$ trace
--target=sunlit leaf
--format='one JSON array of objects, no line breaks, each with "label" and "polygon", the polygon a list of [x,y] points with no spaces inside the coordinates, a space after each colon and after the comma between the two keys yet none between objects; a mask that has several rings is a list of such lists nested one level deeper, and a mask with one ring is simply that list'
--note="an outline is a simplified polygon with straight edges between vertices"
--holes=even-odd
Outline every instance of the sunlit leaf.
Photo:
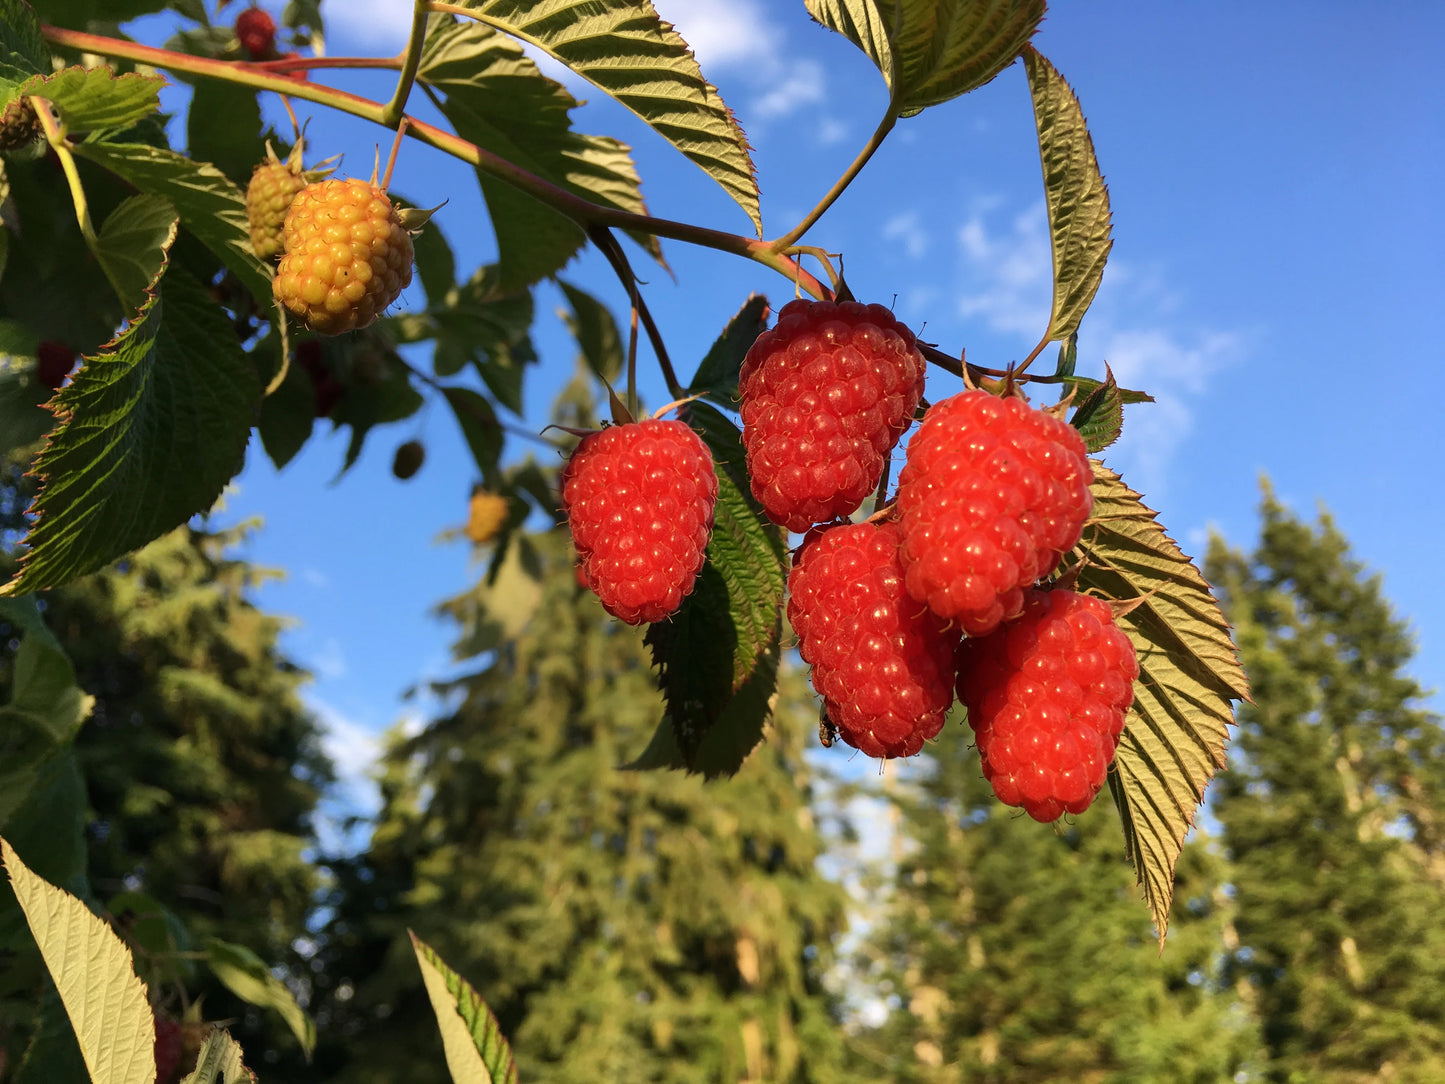
[{"label": "sunlit leaf", "polygon": [[135,976],[129,951],[108,925],[75,897],[39,878],[24,864],[8,842],[0,838],[0,854],[15,893],[74,1028],[92,1084],[154,1084],[156,1072],[154,1018],[143,983]]},{"label": "sunlit leaf", "polygon": [[471,985],[447,965],[433,949],[409,931],[417,961],[441,1032],[448,1067],[455,1084],[517,1084],[517,1073],[512,1053],[493,1013]]},{"label": "sunlit leaf", "polygon": [[806,7],[817,21],[849,38],[876,64],[887,81],[894,111],[906,115],[964,94],[990,81],[1017,57],[1044,17],[1045,0],[806,0]]},{"label": "sunlit leaf", "polygon": [[167,150],[143,144],[90,142],[76,145],[76,153],[106,167],[143,192],[168,199],[179,214],[184,227],[217,256],[266,307],[271,304],[271,269],[256,257],[251,248],[243,192],[213,166]]},{"label": "sunlit leaf", "polygon": [[128,127],[159,110],[159,92],[166,82],[161,76],[148,76],[133,72],[118,74],[107,66],[90,68],[72,67],[53,74],[34,76],[21,85],[19,94],[44,98],[56,108],[64,125],[71,134]]},{"label": "sunlit leaf", "polygon": [[287,985],[273,974],[262,959],[245,947],[210,937],[205,946],[206,961],[211,970],[232,993],[248,1004],[277,1012],[301,1045],[304,1054],[309,1059],[316,1043],[316,1026],[301,1007]]},{"label": "sunlit leaf", "polygon": [[650,0],[598,0],[582,5],[573,0],[463,0],[462,5],[489,25],[540,48],[626,106],[716,180],[747,213],[760,237],[762,228],[756,178],[746,138],[717,91],[703,76],[689,47],[671,25],[659,18]]},{"label": "sunlit leaf", "polygon": [[[462,137],[549,182],[590,201],[629,212],[646,213],[638,177],[627,147],[614,139],[580,134],[571,129],[570,111],[579,104],[562,85],[544,76],[516,43],[479,22],[449,23],[437,21],[425,42],[418,79],[444,94],[443,111]],[[502,289],[510,290],[529,284],[562,269],[586,238],[579,225],[546,205],[485,173],[478,173],[498,242]],[[661,257],[655,242],[648,242],[650,251]]]},{"label": "sunlit leaf", "polygon": [[165,274],[157,295],[109,349],[89,359],[56,400],[61,426],[48,440],[33,469],[44,481],[20,574],[0,589],[0,594],[26,592],[56,586],[100,568],[211,507],[228,480],[239,470],[262,390],[257,375],[237,341],[230,322],[200,284],[175,267]]},{"label": "sunlit leaf", "polygon": [[702,394],[730,411],[738,408],[737,388],[740,371],[748,350],[765,329],[770,308],[766,297],[754,294],[749,297],[729,322],[700,364],[688,390],[690,394]]},{"label": "sunlit leaf", "polygon": [[165,261],[179,224],[174,207],[163,197],[140,195],[125,200],[108,215],[98,234],[97,254],[129,317],[134,315],[142,306]]},{"label": "sunlit leaf", "polygon": [[1071,88],[1050,62],[1031,47],[1025,47],[1023,54],[1033,101],[1051,236],[1054,279],[1053,301],[1047,339],[1063,340],[1075,331],[1096,294],[1112,244],[1109,197],[1079,102]]},{"label": "sunlit leaf", "polygon": [[198,1055],[196,1069],[182,1080],[182,1084],[254,1084],[256,1077],[244,1064],[241,1046],[222,1028],[213,1028],[207,1037]]},{"label": "sunlit leaf", "polygon": [[1184,838],[1194,821],[1211,776],[1225,764],[1224,750],[1233,716],[1233,702],[1247,697],[1248,687],[1223,614],[1201,574],[1156,521],[1156,515],[1115,473],[1094,462],[1094,515],[1070,561],[1083,559],[1079,587],[1120,602],[1143,601],[1116,620],[1134,642],[1140,669],[1134,700],[1110,775],[1110,786],[1121,815],[1127,846],[1162,944],[1168,928],[1175,869]]}]

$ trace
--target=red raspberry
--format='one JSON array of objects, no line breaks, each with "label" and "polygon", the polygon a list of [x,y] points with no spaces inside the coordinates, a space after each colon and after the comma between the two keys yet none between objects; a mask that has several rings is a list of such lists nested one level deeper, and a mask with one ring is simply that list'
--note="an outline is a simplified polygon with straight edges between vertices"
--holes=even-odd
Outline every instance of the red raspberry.
[{"label": "red raspberry", "polygon": [[813,687],[824,697],[826,716],[846,742],[870,756],[888,758],[913,755],[942,728],[945,714],[952,703],[956,632],[906,595],[898,549],[901,536],[896,522],[849,524],[818,528],[808,534],[795,557],[789,577],[788,617],[798,638],[801,656],[812,665]]},{"label": "red raspberry", "polygon": [[757,338],[746,357],[739,380],[743,436],[752,491],[773,521],[795,532],[854,512],[878,485],[886,458],[910,423],[923,393],[925,363],[912,335],[884,306],[795,300],[782,307],[776,327]]},{"label": "red raspberry", "polygon": [[703,566],[719,487],[711,454],[703,442],[686,424],[675,420],[648,420],[605,428],[581,440],[562,472],[561,495],[586,583],[610,613],[631,625],[659,621],[677,611]]},{"label": "red raspberry", "polygon": [[274,46],[276,26],[271,16],[265,11],[253,6],[239,13],[235,26],[235,34],[251,60],[262,60],[268,58],[274,51]]},{"label": "red raspberry", "polygon": [[897,500],[908,592],[938,615],[957,621],[968,636],[983,636],[1022,610],[1022,589],[1051,574],[1063,553],[1075,545],[1092,511],[1091,474],[1082,437],[1070,425],[1017,399],[1001,399],[982,391],[967,391],[933,405],[907,448],[907,461],[899,476]]},{"label": "red raspberry", "polygon": [[53,340],[39,342],[37,349],[37,377],[43,385],[53,390],[59,388],[74,369],[78,360],[76,352],[64,343]]},{"label": "red raspberry", "polygon": [[155,1032],[154,1055],[157,1070],[156,1077],[157,1084],[171,1084],[177,1078],[182,1055],[182,1029],[179,1023],[165,1018],[155,1017]]},{"label": "red raspberry", "polygon": [[966,706],[986,776],[1002,803],[1021,807],[1036,820],[1050,823],[1064,812],[1079,813],[1088,807],[1104,784],[1132,699],[1138,668],[1132,641],[1115,623],[1107,603],[1069,590],[1028,590],[1022,616],[983,638],[963,640],[958,649],[958,696]]}]

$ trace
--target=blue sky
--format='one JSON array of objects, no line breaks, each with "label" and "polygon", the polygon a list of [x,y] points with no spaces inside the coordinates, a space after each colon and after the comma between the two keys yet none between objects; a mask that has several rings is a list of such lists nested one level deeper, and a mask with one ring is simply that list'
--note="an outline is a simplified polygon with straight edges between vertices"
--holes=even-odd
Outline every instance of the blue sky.
[{"label": "blue sky", "polygon": [[[1191,554],[1200,555],[1211,528],[1241,547],[1255,539],[1260,476],[1269,475],[1281,499],[1307,517],[1323,503],[1418,635],[1415,677],[1431,689],[1445,676],[1445,596],[1429,548],[1445,535],[1443,406],[1429,374],[1442,364],[1433,326],[1445,294],[1445,236],[1438,195],[1445,167],[1445,75],[1436,56],[1445,38],[1445,7],[1432,2],[1154,4],[1073,0],[1055,3],[1035,43],[1072,83],[1084,106],[1113,201],[1115,246],[1100,294],[1080,332],[1079,371],[1100,375],[1107,360],[1122,384],[1150,391],[1159,402],[1131,409],[1123,441],[1105,454]],[[265,517],[247,555],[290,574],[261,593],[263,606],[296,618],[285,646],[317,676],[308,694],[334,732],[333,751],[353,770],[365,764],[377,733],[420,709],[400,699],[404,688],[447,671],[451,629],[429,616],[433,603],[465,588],[475,574],[464,547],[435,545],[436,535],[461,521],[474,473],[448,410],[433,406],[407,424],[375,431],[358,466],[333,485],[345,438],[319,436],[280,474],[257,445],[220,518]],[[880,154],[807,240],[844,254],[849,281],[859,298],[889,303],[926,338],[988,366],[1020,359],[1038,338],[1049,314],[1050,259],[1029,99],[1017,66],[977,92],[901,123]],[[795,0],[655,0],[689,41],[754,142],[768,235],[787,230],[831,183],[867,138],[886,103],[881,78],[852,44],[811,24]],[[786,301],[792,287],[756,264],[672,243],[666,250],[677,279],[637,263],[673,356],[685,372],[751,291]],[[600,92],[573,81],[579,128],[632,143],[653,213],[746,233],[748,221],[712,181]],[[451,200],[435,219],[467,269],[492,258],[492,239],[469,170],[415,144],[404,151],[393,187],[423,206]],[[328,0],[329,53],[392,54],[400,47],[409,5],[400,0]],[[528,388],[528,419],[540,426],[556,383],[571,371],[575,349],[555,315],[561,294],[541,289],[536,341],[544,360]],[[347,151],[346,172],[366,174],[384,131],[312,108],[310,135],[318,156]],[[623,311],[623,291],[599,258],[584,255],[564,275]],[[427,465],[409,484],[390,477],[394,446],[415,435],[428,445]],[[391,90],[387,77],[317,76],[383,100]],[[935,370],[928,397],[948,395],[951,378]]]}]

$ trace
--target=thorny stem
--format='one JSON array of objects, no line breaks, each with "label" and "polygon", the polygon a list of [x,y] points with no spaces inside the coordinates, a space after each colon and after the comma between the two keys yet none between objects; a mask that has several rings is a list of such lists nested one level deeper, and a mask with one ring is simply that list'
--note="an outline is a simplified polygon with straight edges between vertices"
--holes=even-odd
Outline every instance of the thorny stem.
[{"label": "thorny stem", "polygon": [[413,19],[406,48],[402,56],[402,65],[397,87],[391,100],[383,107],[381,123],[393,128],[405,120],[405,108],[418,71],[429,14],[427,0],[415,0]]},{"label": "thorny stem", "polygon": [[636,387],[636,362],[638,339],[638,308],[635,290],[630,307],[629,334],[626,363],[627,369],[627,398],[626,403],[629,414],[635,419],[640,413],[639,399]]},{"label": "thorny stem", "polygon": [[409,118],[403,116],[397,129],[384,174],[379,182],[380,188],[384,191],[388,190],[403,139],[409,124]]},{"label": "thorny stem", "polygon": [[1035,359],[1052,340],[1046,330],[1045,335],[1020,365],[1013,369],[1011,375],[1015,378],[1022,376]]},{"label": "thorny stem", "polygon": [[656,356],[670,394],[674,400],[684,398],[686,393],[677,376],[665,346],[665,342],[640,292],[636,276],[631,267],[625,252],[610,231],[600,228],[588,231],[591,240],[607,258],[626,289],[636,314],[640,317]]},{"label": "thorny stem", "polygon": [[794,245],[822,216],[836,201],[861,171],[881,145],[896,123],[899,116],[891,103],[887,111],[867,143],[855,159],[818,203],[794,228],[771,243],[773,250],[779,252]]},{"label": "thorny stem", "polygon": [[[586,229],[596,226],[633,230],[741,256],[770,268],[818,299],[831,299],[832,291],[767,242],[712,229],[598,205],[551,183],[478,146],[438,127],[410,118],[407,135],[452,156],[548,205]],[[383,125],[384,105],[349,92],[271,73],[266,66],[244,62],[218,61],[72,30],[45,25],[41,27],[44,37],[54,44],[96,54],[124,59],[178,72],[222,80],[311,101]],[[376,66],[362,62],[353,66]]]}]

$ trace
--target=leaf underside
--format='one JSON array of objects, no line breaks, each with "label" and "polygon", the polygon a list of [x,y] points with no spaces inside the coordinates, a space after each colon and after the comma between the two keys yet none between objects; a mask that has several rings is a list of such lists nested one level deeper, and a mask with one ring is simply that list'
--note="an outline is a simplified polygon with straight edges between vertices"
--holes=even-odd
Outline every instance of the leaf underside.
[{"label": "leaf underside", "polygon": [[957,97],[989,82],[1016,59],[1037,28],[1045,12],[1045,0],[806,0],[806,5],[815,20],[851,39],[879,68],[889,88],[894,111],[904,116]]},{"label": "leaf underside", "polygon": [[1054,278],[1053,300],[1047,340],[1063,340],[1077,330],[1098,289],[1112,244],[1109,196],[1078,99],[1066,81],[1045,57],[1029,46],[1022,51],[1033,102],[1050,228]]},{"label": "leaf underside", "polygon": [[1222,611],[1199,571],[1157,522],[1155,513],[1109,469],[1093,460],[1095,509],[1080,546],[1067,558],[1070,565],[1080,564],[1079,588],[1119,602],[1144,600],[1117,620],[1135,645],[1140,671],[1134,699],[1110,775],[1110,785],[1123,822],[1126,844],[1162,944],[1167,933],[1176,863],[1212,775],[1223,766],[1234,702],[1248,697],[1248,686]]},{"label": "leaf underside", "polygon": [[453,1079],[458,1084],[517,1084],[517,1072],[512,1052],[493,1013],[472,985],[450,968],[432,948],[409,931],[415,953],[442,1035],[447,1063]]},{"label": "leaf underside", "polygon": [[135,975],[129,951],[104,920],[91,912],[81,900],[39,878],[23,863],[9,844],[0,838],[0,854],[18,900],[75,1031],[92,1084],[153,1084],[156,1071],[154,1018],[143,983]]},{"label": "leaf underside", "polygon": [[659,18],[650,0],[596,0],[582,5],[573,0],[464,0],[462,5],[492,27],[538,47],[628,108],[713,178],[746,212],[760,236],[762,231],[756,175],[746,137],[715,88],[705,80],[689,47],[671,25]]},{"label": "leaf underside", "polygon": [[166,84],[163,78],[132,73],[117,74],[107,66],[90,68],[72,67],[50,75],[37,75],[26,81],[19,89],[19,94],[43,97],[56,107],[69,132],[75,133],[125,128],[159,110],[159,91]]}]

